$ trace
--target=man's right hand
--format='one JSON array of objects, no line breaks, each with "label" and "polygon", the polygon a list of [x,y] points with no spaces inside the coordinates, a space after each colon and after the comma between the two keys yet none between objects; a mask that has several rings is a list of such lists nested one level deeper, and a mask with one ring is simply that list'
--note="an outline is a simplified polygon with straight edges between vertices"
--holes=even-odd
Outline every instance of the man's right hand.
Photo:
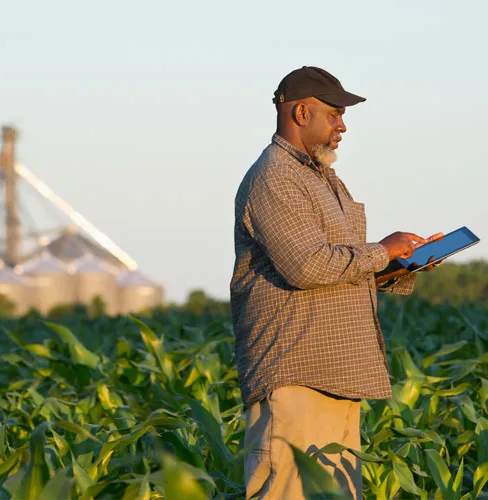
[{"label": "man's right hand", "polygon": [[429,240],[421,237],[413,233],[403,232],[396,232],[379,241],[387,250],[389,254],[390,260],[398,258],[407,258],[411,256],[417,247],[429,242]]}]

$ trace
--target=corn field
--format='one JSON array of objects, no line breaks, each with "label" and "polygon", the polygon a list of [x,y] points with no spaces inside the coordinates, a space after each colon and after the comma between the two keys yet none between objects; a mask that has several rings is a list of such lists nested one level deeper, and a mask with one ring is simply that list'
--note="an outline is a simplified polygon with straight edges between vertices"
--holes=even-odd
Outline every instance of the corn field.
[{"label": "corn field", "polygon": [[[58,319],[55,323],[36,317],[2,321],[0,349],[0,498],[53,500],[58,499],[240,499],[244,497],[243,456],[244,417],[234,359],[234,337],[229,319],[173,311],[145,316],[90,319],[76,314]],[[390,299],[380,301],[380,315],[388,348],[394,397],[387,401],[363,401],[362,406],[362,449],[352,451],[363,460],[364,497],[370,499],[416,498],[461,499],[487,498],[488,464],[488,311],[476,306],[431,305],[418,299],[400,303]],[[312,457],[293,449],[307,498],[342,498],[334,483]],[[332,443],[318,453],[341,453],[342,446]]]}]

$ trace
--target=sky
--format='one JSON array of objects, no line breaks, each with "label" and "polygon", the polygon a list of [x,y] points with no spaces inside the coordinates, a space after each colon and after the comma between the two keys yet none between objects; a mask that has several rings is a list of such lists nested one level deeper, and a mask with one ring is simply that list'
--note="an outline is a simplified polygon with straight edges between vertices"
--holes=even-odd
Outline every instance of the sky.
[{"label": "sky", "polygon": [[0,124],[18,127],[17,159],[136,260],[141,270],[164,285],[167,300],[182,302],[192,289],[203,289],[213,297],[227,299],[234,262],[233,235],[235,194],[243,175],[269,143],[275,128],[275,111],[271,99],[280,80],[289,72],[304,65],[320,66],[337,76],[347,90],[367,97],[367,101],[345,111],[347,130],[339,149],[336,170],[357,201],[366,203],[369,242],[375,242],[398,229],[426,236],[467,225],[482,241],[453,259],[459,261],[488,257],[488,175],[486,167],[488,100],[488,67],[486,63],[488,3],[482,0],[346,1],[189,1],[183,2],[110,0],[81,2],[20,0],[0,3]]}]

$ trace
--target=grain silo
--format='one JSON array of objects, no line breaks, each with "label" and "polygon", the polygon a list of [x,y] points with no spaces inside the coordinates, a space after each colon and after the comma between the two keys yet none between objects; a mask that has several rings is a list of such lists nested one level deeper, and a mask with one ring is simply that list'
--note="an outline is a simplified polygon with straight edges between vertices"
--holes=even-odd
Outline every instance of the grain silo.
[{"label": "grain silo", "polygon": [[112,266],[91,254],[88,254],[74,263],[74,269],[76,278],[77,298],[77,302],[82,304],[89,305],[93,300],[97,296],[101,297],[105,305],[105,313],[109,315],[117,314],[118,308],[117,270]]},{"label": "grain silo", "polygon": [[153,281],[138,271],[125,271],[120,274],[118,282],[119,292],[119,313],[124,314],[135,312],[139,312],[162,304],[163,296],[163,287],[159,284]]},{"label": "grain silo", "polygon": [[76,283],[72,268],[57,258],[46,252],[40,256],[25,262],[20,266],[23,271],[32,281],[32,306],[39,310],[42,314],[46,314],[54,307],[60,305],[74,304],[76,301]]},{"label": "grain silo", "polygon": [[[71,266],[88,252],[98,259],[115,268],[115,273],[128,270],[134,272],[138,267],[136,262],[106,234],[99,229],[50,188],[28,168],[16,161],[15,146],[17,132],[11,125],[2,128],[2,141],[0,155],[0,196],[0,207],[5,216],[4,228],[0,226],[0,258],[11,268],[17,267],[33,278],[32,305],[44,313],[56,305],[74,305],[79,296],[82,300],[93,296],[89,289],[103,289],[103,298],[110,312],[116,311],[117,299],[112,298],[112,276],[108,276],[102,266],[85,263],[75,277],[67,266]],[[129,274],[121,280],[116,295],[122,297],[122,310],[134,311],[160,304],[163,290],[160,285],[139,274]],[[61,229],[57,227],[43,230],[34,216],[39,210],[29,210],[29,206],[24,203],[20,212],[20,201],[34,201],[32,194],[38,194],[42,203],[48,202],[50,208],[55,207],[56,215],[69,218],[70,225]],[[30,190],[28,198],[23,199],[21,189],[27,184]],[[81,288],[78,295],[76,288],[79,283]]]},{"label": "grain silo", "polygon": [[29,279],[19,274],[9,267],[5,265],[3,261],[0,261],[0,294],[6,297],[6,299],[14,305],[13,315],[18,316],[24,315],[31,308],[31,284]]},{"label": "grain silo", "polygon": [[91,239],[83,235],[75,225],[71,225],[61,230],[57,236],[43,238],[39,246],[21,258],[24,262],[40,255],[46,251],[66,263],[72,263],[88,255],[92,255],[96,258],[106,262],[118,269],[127,269],[127,266],[118,258],[109,251]]}]

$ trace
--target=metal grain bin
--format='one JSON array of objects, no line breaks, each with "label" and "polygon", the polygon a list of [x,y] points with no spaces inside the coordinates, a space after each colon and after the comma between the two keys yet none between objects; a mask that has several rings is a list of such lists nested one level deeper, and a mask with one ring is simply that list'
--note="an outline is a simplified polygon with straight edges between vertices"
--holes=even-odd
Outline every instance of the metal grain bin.
[{"label": "metal grain bin", "polygon": [[162,304],[163,298],[163,286],[153,281],[138,271],[125,271],[120,274],[118,282],[119,292],[119,313],[126,314],[133,312],[139,312]]},{"label": "metal grain bin", "polygon": [[105,304],[105,313],[109,315],[117,314],[118,308],[117,270],[105,262],[91,254],[85,256],[74,263],[74,269],[76,278],[77,290],[77,301],[88,306],[96,296],[100,296],[103,300]]},{"label": "metal grain bin", "polygon": [[84,236],[76,227],[70,226],[61,231],[57,237],[51,239],[44,236],[39,242],[39,246],[23,258],[22,261],[27,261],[39,256],[46,251],[65,262],[70,263],[82,258],[87,254],[91,254],[100,259],[116,267],[120,270],[126,269],[125,265],[109,251],[88,237]]},{"label": "metal grain bin", "polygon": [[0,294],[4,295],[8,300],[13,303],[15,307],[13,311],[13,315],[18,316],[24,315],[31,308],[31,283],[29,279],[21,275],[21,271],[19,268],[17,273],[11,268],[5,265],[3,261],[0,261]]},{"label": "metal grain bin", "polygon": [[32,296],[32,305],[43,314],[46,314],[55,306],[71,304],[76,304],[76,283],[72,268],[59,259],[46,252],[40,256],[23,263],[21,267],[26,275],[33,281]]}]

